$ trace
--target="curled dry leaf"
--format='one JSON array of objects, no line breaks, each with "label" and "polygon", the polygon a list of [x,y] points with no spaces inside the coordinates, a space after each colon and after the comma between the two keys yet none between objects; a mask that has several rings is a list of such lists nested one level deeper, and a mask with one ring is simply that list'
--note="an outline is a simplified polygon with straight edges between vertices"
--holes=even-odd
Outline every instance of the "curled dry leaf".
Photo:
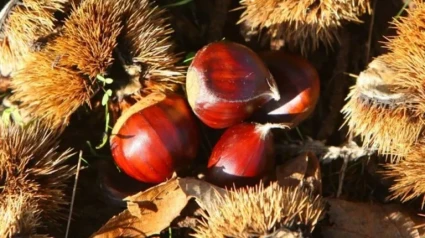
[{"label": "curled dry leaf", "polygon": [[175,178],[168,181],[124,199],[127,203],[127,209],[123,212],[111,218],[101,229],[90,237],[95,238],[136,237],[146,237],[151,235],[158,234],[163,230],[168,227],[173,220],[180,215],[181,211],[185,208],[190,198],[195,198],[200,207],[208,211],[211,205],[219,196],[225,194],[226,190],[220,188],[201,180],[190,178]]},{"label": "curled dry leaf", "polygon": [[151,235],[158,234],[164,229],[168,227],[173,220],[180,215],[180,213],[186,205],[190,197],[185,194],[179,185],[178,179],[172,179],[168,181],[151,188],[145,191],[129,197],[125,199],[128,203],[128,209],[118,215],[111,218],[101,229],[90,237],[97,238],[134,237],[146,237]]},{"label": "curled dry leaf", "polygon": [[425,224],[425,219],[405,211],[398,205],[384,205],[372,204],[356,203],[335,199],[329,199],[328,202],[330,206],[329,214],[332,225],[328,226],[322,226],[322,235],[329,238],[338,237],[351,238],[394,237],[392,238],[409,237],[424,237],[425,231],[416,227]]},{"label": "curled dry leaf", "polygon": [[211,207],[217,199],[226,194],[227,190],[220,188],[209,183],[204,181],[192,178],[183,178],[178,180],[179,184],[181,188],[186,194],[188,196],[195,199],[199,206],[206,211],[210,211]]},{"label": "curled dry leaf", "polygon": [[276,174],[279,185],[284,186],[290,186],[294,187],[298,186],[311,189],[312,193],[321,194],[322,190],[321,172],[320,167],[320,163],[318,159],[313,153],[309,152],[305,152],[295,158],[288,161],[282,165],[277,167]]}]

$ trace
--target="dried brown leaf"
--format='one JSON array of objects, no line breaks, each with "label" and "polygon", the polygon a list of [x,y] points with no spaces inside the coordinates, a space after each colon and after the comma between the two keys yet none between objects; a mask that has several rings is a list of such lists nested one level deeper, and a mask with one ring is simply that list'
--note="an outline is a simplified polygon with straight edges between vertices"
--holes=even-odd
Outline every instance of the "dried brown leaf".
[{"label": "dried brown leaf", "polygon": [[160,233],[163,229],[167,228],[174,219],[178,217],[190,198],[183,191],[180,187],[178,179],[172,179],[149,189],[145,191],[129,197],[125,199],[128,203],[128,209],[116,216],[112,218],[97,232],[90,237],[102,238],[123,237],[144,237]]},{"label": "dried brown leaf", "polygon": [[207,211],[209,211],[218,198],[227,194],[226,190],[215,186],[207,182],[200,180],[192,178],[183,178],[178,180],[179,185],[181,189],[185,192],[187,196],[191,198],[195,198],[196,201],[201,208]]},{"label": "dried brown leaf", "polygon": [[336,237],[352,238],[385,237],[392,237],[396,238],[403,237],[423,237],[424,233],[416,228],[417,225],[425,223],[425,219],[418,216],[412,215],[405,211],[398,205],[382,205],[374,204],[356,203],[335,199],[329,199],[330,208],[329,213],[332,224],[332,226],[323,226],[322,228],[323,236],[331,238]]},{"label": "dried brown leaf", "polygon": [[288,161],[284,164],[277,167],[276,172],[277,179],[279,184],[284,187],[287,186],[295,187],[297,186],[310,188],[315,193],[321,194],[322,188],[321,176],[320,163],[317,157],[313,153],[309,152],[305,152],[297,157]]}]

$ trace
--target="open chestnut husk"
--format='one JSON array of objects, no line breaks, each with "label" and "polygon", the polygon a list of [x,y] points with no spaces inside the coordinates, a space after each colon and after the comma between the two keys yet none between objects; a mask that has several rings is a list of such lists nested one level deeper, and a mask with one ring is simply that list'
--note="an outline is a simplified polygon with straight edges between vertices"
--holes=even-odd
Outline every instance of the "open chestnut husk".
[{"label": "open chestnut husk", "polygon": [[280,98],[277,87],[272,75],[266,66],[256,53],[247,47],[243,45],[231,42],[222,41],[209,44],[197,52],[187,72],[186,85],[187,95],[189,103],[193,111],[203,123],[212,128],[218,129],[225,128],[241,122],[252,115],[253,112],[272,99],[277,100]]},{"label": "open chestnut husk", "polygon": [[112,155],[117,165],[128,175],[140,181],[147,183],[160,183],[172,177],[173,173],[184,167],[188,167],[195,158],[197,154],[199,145],[199,131],[194,117],[186,101],[182,96],[175,94],[171,94],[153,93],[139,101],[124,112],[114,126],[110,140]]},{"label": "open chestnut husk", "polygon": [[309,116],[314,110],[320,94],[320,82],[318,73],[314,66],[310,63],[305,58],[295,55],[279,51],[269,51],[258,53],[268,67],[274,78],[279,90],[280,98],[278,101],[271,100],[254,113],[253,120],[262,123],[292,123],[292,126],[295,127]]},{"label": "open chestnut husk", "polygon": [[227,129],[214,147],[208,162],[208,168],[206,174],[206,180],[216,185],[223,187],[232,187],[251,186],[257,183],[267,175],[272,170],[275,160],[275,153],[273,137],[271,130],[274,126],[270,124],[242,123]]}]

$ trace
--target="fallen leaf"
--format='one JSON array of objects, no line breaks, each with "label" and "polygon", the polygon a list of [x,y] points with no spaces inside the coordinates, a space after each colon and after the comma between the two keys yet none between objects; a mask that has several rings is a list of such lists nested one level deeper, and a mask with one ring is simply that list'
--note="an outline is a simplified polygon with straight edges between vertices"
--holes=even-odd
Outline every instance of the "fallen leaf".
[{"label": "fallen leaf", "polygon": [[116,216],[110,219],[101,229],[90,237],[97,238],[133,237],[145,237],[160,233],[163,229],[167,228],[174,219],[179,216],[181,211],[183,210],[190,198],[180,187],[178,179],[173,179],[129,197],[125,198],[128,204],[128,209]]},{"label": "fallen leaf", "polygon": [[217,198],[226,194],[228,192],[224,189],[220,188],[202,180],[191,178],[180,178],[179,181],[179,185],[180,187],[188,197],[195,198],[195,200],[202,209],[209,211],[211,205]]},{"label": "fallen leaf", "polygon": [[298,186],[311,188],[311,191],[317,194],[321,194],[322,190],[321,174],[320,167],[320,163],[317,157],[313,153],[309,152],[305,152],[297,157],[288,161],[282,165],[277,167],[276,174],[279,185],[284,186],[290,186],[294,187]]},{"label": "fallen leaf", "polygon": [[409,213],[403,210],[401,206],[393,204],[389,205],[358,203],[335,199],[329,199],[330,209],[328,213],[330,218],[331,225],[327,226],[322,226],[322,233],[324,237],[331,238],[335,237],[354,238],[366,238],[379,237],[400,238],[404,237],[408,238],[417,237],[423,237],[423,232],[415,227],[421,224],[425,224],[425,219],[421,217]]}]

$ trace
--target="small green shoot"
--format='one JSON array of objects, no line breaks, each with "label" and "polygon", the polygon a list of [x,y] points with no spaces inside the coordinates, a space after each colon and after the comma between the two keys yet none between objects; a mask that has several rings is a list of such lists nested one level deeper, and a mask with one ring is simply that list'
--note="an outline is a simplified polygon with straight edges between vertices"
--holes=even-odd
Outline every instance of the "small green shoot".
[{"label": "small green shoot", "polygon": [[103,86],[106,86],[106,84],[111,84],[113,83],[113,79],[109,78],[105,78],[101,75],[97,75],[97,80],[101,81],[103,84]]},{"label": "small green shoot", "polygon": [[189,3],[193,1],[194,0],[179,0],[181,1],[177,1],[177,2],[165,5],[164,8],[168,8],[181,6]]},{"label": "small green shoot", "polygon": [[197,52],[191,52],[187,53],[184,60],[183,61],[184,64],[190,64],[194,58],[194,57],[196,53]]},{"label": "small green shoot", "polygon": [[[106,144],[108,140],[109,135],[108,137],[109,130],[111,127],[109,125],[110,119],[108,103],[112,95],[112,90],[110,89],[105,90],[105,88],[101,88],[104,92],[101,103],[103,107],[104,105],[105,111],[105,125],[104,134],[102,139],[101,144],[100,144],[94,148],[98,149],[102,149]],[[113,83],[113,79],[111,78],[106,78],[101,75],[97,75],[96,79],[103,83],[103,87],[104,87]]]},{"label": "small green shoot", "polygon": [[398,13],[396,14],[395,18],[396,18],[400,17],[403,12],[407,7],[411,1],[412,0],[407,0],[407,2],[406,0],[404,4]]},{"label": "small green shoot", "polygon": [[113,90],[110,89],[106,90],[104,96],[103,94],[102,102],[102,106],[106,106],[107,105],[109,100],[112,95],[112,91]]}]

